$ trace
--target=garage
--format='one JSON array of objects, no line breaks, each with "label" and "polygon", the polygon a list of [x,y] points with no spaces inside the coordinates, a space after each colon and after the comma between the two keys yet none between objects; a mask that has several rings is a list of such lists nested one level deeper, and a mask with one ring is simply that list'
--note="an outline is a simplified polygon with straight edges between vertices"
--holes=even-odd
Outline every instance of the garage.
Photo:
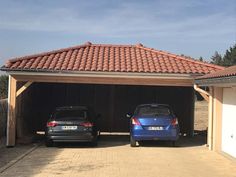
[{"label": "garage", "polygon": [[236,130],[234,125],[236,124],[236,120],[234,116],[231,115],[236,115],[236,90],[231,88],[224,88],[223,91],[223,99],[222,118],[222,151],[223,151],[231,155],[236,158],[236,149],[235,151],[236,145]]},{"label": "garage", "polygon": [[133,45],[117,45],[95,44],[88,42],[83,45],[18,58],[9,60],[1,69],[9,74],[9,105],[7,135],[7,146],[14,146],[17,138],[38,131],[43,130],[46,121],[55,107],[69,105],[86,105],[91,106],[95,109],[96,113],[101,114],[99,122],[102,131],[111,132],[129,132],[129,120],[124,116],[128,113],[132,113],[138,104],[147,103],[163,103],[170,104],[173,108],[179,120],[181,133],[193,136],[194,110],[194,92],[193,85],[195,77],[223,69],[222,67],[198,61],[188,58],[149,48],[145,47],[141,44]]},{"label": "garage", "polygon": [[201,86],[207,86],[210,88],[209,101],[209,115],[208,120],[209,118],[208,141],[209,149],[216,151],[225,153],[235,158],[236,156],[236,131],[235,126],[236,120],[234,115],[236,114],[236,82],[235,78],[236,72],[236,66],[232,66],[222,71],[218,71],[218,72],[206,75],[197,79],[196,83]]}]

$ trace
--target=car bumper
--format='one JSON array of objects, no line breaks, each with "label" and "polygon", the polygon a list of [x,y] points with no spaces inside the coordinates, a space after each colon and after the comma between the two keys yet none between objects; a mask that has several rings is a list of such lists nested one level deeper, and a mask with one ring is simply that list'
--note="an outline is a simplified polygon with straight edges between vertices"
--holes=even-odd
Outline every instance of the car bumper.
[{"label": "car bumper", "polygon": [[158,131],[142,130],[136,130],[132,132],[131,133],[132,138],[135,140],[139,141],[144,140],[168,140],[175,141],[179,139],[179,131],[176,129],[172,129],[174,130],[164,130]]},{"label": "car bumper", "polygon": [[90,142],[94,141],[95,137],[92,133],[86,133],[82,134],[74,135],[58,134],[49,134],[46,136],[47,140],[52,140],[54,142]]}]

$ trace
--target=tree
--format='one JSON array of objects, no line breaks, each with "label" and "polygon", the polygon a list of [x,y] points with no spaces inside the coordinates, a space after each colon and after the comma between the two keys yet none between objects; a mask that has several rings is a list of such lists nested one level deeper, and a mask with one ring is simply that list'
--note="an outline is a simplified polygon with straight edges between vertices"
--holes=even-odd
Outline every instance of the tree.
[{"label": "tree", "polygon": [[236,65],[236,43],[234,46],[229,48],[230,49],[227,49],[223,57],[217,52],[215,52],[215,53],[211,58],[211,63],[223,66],[227,66],[227,67],[229,66]]},{"label": "tree", "polygon": [[202,59],[204,58],[200,56],[199,59],[199,61],[205,61]]},{"label": "tree", "polygon": [[8,94],[8,76],[6,75],[1,75],[0,78],[0,99],[2,99],[7,98]]},{"label": "tree", "polygon": [[222,65],[222,61],[223,63],[222,59],[223,60],[221,55],[216,51],[215,53],[211,58],[212,61],[211,62],[212,64],[221,65]]},{"label": "tree", "polygon": [[236,43],[232,48],[231,46],[229,50],[226,50],[226,52],[223,59],[223,66],[229,66],[236,65]]}]

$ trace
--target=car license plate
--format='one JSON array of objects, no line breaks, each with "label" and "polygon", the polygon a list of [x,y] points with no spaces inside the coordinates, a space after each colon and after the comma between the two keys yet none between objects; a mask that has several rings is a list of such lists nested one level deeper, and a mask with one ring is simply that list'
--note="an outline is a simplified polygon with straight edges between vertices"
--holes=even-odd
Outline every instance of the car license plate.
[{"label": "car license plate", "polygon": [[65,130],[76,130],[77,128],[77,126],[62,126],[62,129]]},{"label": "car license plate", "polygon": [[163,130],[163,127],[148,127],[148,130]]}]

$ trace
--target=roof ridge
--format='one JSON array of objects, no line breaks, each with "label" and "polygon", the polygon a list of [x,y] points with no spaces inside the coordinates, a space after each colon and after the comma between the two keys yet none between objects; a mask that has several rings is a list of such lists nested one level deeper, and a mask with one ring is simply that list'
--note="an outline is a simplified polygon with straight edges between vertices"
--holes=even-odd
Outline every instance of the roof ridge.
[{"label": "roof ridge", "polygon": [[225,68],[225,67],[212,64],[211,64],[207,62],[203,62],[188,58],[184,57],[179,55],[173,54],[169,52],[156,49],[147,47],[145,46],[138,45],[135,47],[141,48],[145,50],[151,51],[154,52],[158,53],[157,52],[162,54],[174,57],[178,57],[180,59],[191,62],[198,64],[204,65],[214,68],[221,69],[221,70]]},{"label": "roof ridge", "polygon": [[127,44],[90,44],[93,46],[101,46],[114,47],[135,47],[135,45],[129,44],[131,45]]}]

